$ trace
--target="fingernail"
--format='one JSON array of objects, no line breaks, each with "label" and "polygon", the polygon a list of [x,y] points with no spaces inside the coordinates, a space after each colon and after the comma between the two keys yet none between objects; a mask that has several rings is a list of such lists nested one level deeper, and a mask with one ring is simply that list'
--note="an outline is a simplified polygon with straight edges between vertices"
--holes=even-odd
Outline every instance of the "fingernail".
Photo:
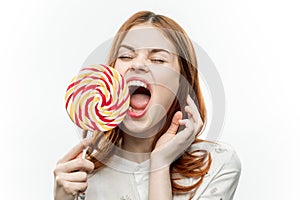
[{"label": "fingernail", "polygon": [[87,138],[86,138],[82,140],[82,141],[85,146],[91,144],[93,140],[93,138],[91,137]]}]

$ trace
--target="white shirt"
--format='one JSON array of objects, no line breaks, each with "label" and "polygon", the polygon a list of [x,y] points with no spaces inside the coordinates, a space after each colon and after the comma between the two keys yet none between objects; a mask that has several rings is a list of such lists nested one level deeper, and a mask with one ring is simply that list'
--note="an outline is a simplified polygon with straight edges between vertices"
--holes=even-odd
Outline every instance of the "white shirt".
[{"label": "white shirt", "polygon": [[[114,155],[105,167],[89,178],[88,183],[88,188],[86,191],[86,200],[148,200],[149,161],[148,159],[142,163],[138,163],[130,161],[116,155]],[[241,163],[235,151],[228,145],[217,143],[203,142],[201,143],[195,144],[190,147],[192,150],[197,149],[203,149],[207,150],[211,153],[212,161],[211,166],[207,175],[205,175],[203,182],[197,190],[192,200],[200,199],[201,200],[232,200],[238,183],[241,171]],[[190,177],[178,182],[183,185],[190,185],[196,181]],[[189,195],[174,195],[173,200],[185,200],[189,199]]]}]

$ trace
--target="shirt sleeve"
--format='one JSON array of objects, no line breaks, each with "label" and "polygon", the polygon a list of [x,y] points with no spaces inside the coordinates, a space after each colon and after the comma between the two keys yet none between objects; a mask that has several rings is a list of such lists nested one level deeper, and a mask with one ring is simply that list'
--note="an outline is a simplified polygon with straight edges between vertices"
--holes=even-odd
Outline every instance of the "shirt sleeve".
[{"label": "shirt sleeve", "polygon": [[193,199],[206,200],[232,200],[236,190],[241,172],[241,164],[236,152],[233,152],[232,156],[221,166],[219,170],[209,176],[212,176],[205,190],[200,193],[202,194],[195,195]]}]

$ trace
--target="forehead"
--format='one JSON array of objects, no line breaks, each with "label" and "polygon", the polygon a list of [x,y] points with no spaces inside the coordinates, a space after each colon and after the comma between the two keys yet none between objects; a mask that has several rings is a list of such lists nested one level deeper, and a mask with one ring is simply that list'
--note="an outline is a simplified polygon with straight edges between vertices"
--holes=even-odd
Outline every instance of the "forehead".
[{"label": "forehead", "polygon": [[150,25],[139,25],[131,28],[126,34],[126,35],[121,43],[121,45],[127,45],[132,47],[135,49],[143,49],[147,48],[154,49],[162,49],[166,50],[170,52],[176,53],[176,49],[175,47],[168,38],[164,35],[162,31],[155,27]]}]

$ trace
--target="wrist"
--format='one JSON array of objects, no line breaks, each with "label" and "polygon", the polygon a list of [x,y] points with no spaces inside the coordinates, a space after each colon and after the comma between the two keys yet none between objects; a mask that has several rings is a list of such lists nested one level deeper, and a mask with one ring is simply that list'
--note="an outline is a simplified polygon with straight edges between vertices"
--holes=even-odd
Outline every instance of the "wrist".
[{"label": "wrist", "polygon": [[169,171],[170,167],[170,165],[171,163],[165,161],[168,159],[165,159],[158,155],[154,153],[151,153],[150,158],[150,172],[157,171],[161,171],[161,170],[165,171]]}]

